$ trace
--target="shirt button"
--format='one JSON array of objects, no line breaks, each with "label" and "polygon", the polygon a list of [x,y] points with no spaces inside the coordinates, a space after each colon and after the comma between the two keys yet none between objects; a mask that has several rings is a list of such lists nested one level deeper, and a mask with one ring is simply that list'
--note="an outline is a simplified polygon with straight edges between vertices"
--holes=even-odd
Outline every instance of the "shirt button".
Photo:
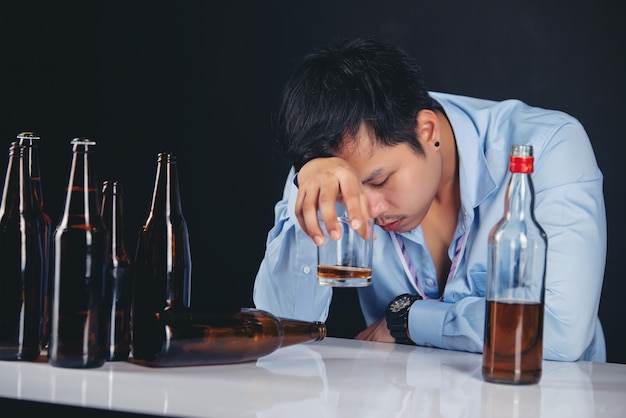
[{"label": "shirt button", "polygon": [[433,286],[434,282],[432,279],[427,279],[426,281],[426,285],[429,286]]},{"label": "shirt button", "polygon": [[309,266],[305,266],[303,269],[304,274],[309,274],[311,270]]}]

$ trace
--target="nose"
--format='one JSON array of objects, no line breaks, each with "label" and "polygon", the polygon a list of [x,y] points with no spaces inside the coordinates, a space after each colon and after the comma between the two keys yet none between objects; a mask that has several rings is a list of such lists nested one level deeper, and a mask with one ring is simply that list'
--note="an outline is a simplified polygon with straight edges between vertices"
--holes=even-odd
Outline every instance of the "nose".
[{"label": "nose", "polygon": [[369,213],[372,218],[376,218],[387,210],[387,206],[384,201],[385,200],[379,199],[381,200],[371,201],[373,200],[368,200],[369,206]]}]

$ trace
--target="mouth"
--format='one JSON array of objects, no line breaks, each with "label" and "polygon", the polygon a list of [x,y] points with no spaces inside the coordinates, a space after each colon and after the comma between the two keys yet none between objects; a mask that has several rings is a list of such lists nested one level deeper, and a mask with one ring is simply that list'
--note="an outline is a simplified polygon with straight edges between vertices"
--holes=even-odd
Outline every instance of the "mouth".
[{"label": "mouth", "polygon": [[402,222],[402,219],[401,219],[382,225],[380,225],[382,229],[388,232],[397,230]]}]

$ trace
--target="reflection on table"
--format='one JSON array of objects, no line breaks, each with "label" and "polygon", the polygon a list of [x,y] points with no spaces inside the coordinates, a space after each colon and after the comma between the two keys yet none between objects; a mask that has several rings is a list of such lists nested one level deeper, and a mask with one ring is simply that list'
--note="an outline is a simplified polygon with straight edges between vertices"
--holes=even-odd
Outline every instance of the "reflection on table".
[{"label": "reflection on table", "polygon": [[528,386],[501,385],[483,382],[481,374],[481,356],[477,354],[427,348],[333,338],[324,341],[283,348],[254,362],[240,364],[169,368],[150,368],[127,362],[111,362],[98,369],[66,369],[53,367],[44,362],[0,362],[0,397],[146,414],[198,417],[413,417],[626,417],[626,365],[588,362],[565,363],[544,361],[541,383]]}]

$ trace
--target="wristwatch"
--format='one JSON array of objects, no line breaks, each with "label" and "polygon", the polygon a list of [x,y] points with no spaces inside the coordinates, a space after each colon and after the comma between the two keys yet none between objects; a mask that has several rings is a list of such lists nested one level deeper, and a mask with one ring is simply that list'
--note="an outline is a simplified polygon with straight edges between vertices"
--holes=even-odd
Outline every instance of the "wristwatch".
[{"label": "wristwatch", "polygon": [[386,312],[386,318],[387,326],[391,334],[395,338],[396,343],[414,345],[416,344],[408,337],[407,329],[408,323],[408,313],[413,303],[417,300],[421,300],[423,298],[418,295],[406,294],[402,294],[391,301],[387,307]]}]

